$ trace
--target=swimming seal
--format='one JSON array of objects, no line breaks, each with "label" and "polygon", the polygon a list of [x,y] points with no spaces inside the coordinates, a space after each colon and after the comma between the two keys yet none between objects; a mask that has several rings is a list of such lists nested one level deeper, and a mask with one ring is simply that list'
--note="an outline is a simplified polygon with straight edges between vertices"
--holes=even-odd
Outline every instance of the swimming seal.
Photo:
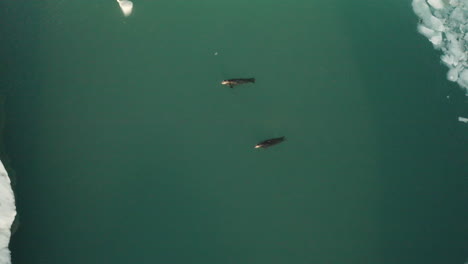
[{"label": "swimming seal", "polygon": [[249,83],[255,83],[255,78],[240,78],[236,79],[232,79],[224,80],[220,83],[223,85],[227,85],[231,87],[232,88],[237,85]]},{"label": "swimming seal", "polygon": [[283,135],[283,137],[268,139],[261,142],[256,145],[255,144],[255,148],[267,148],[280,143],[286,140],[286,139]]}]

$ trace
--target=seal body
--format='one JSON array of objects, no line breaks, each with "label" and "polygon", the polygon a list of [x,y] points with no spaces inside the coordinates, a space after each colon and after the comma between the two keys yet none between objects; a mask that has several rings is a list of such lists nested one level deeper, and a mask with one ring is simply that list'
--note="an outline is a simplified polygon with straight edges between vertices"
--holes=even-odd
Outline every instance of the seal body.
[{"label": "seal body", "polygon": [[230,79],[224,80],[220,83],[223,85],[227,85],[231,87],[232,88],[237,85],[249,83],[255,83],[255,78],[240,78],[236,79]]},{"label": "seal body", "polygon": [[280,143],[286,140],[286,139],[283,135],[283,137],[274,138],[265,140],[261,142],[256,145],[255,144],[255,148],[267,148]]}]

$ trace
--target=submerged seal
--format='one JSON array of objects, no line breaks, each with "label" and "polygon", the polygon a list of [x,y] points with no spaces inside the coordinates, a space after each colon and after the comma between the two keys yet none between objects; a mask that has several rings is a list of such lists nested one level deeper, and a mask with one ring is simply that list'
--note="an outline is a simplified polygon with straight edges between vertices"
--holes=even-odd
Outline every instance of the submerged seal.
[{"label": "submerged seal", "polygon": [[268,139],[261,142],[256,145],[255,144],[255,148],[267,148],[280,143],[286,140],[286,139],[283,135],[283,137]]},{"label": "submerged seal", "polygon": [[255,78],[239,78],[237,79],[232,79],[224,80],[220,83],[223,85],[228,85],[232,88],[237,85],[249,83],[255,83]]}]

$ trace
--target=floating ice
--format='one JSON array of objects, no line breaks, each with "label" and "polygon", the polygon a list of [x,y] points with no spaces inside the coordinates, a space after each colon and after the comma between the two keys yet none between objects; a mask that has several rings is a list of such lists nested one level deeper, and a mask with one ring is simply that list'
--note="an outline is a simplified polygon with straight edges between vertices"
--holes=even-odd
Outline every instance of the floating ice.
[{"label": "floating ice", "polygon": [[467,19],[468,15],[468,0],[413,0],[412,4],[414,12],[421,18],[418,27],[418,31],[423,35],[428,38],[436,49],[441,49],[443,53],[441,60],[449,69],[447,77],[450,81],[456,82],[466,90],[468,95],[468,34],[468,23]]},{"label": "floating ice", "polygon": [[434,8],[438,9],[442,9],[444,6],[443,2],[440,0],[428,0],[427,2]]},{"label": "floating ice", "polygon": [[133,2],[126,0],[117,0],[122,11],[125,17],[129,16],[132,12],[133,6]]},{"label": "floating ice", "polygon": [[458,121],[466,123],[468,123],[468,118],[460,117],[458,117]]},{"label": "floating ice", "polygon": [[6,171],[3,165],[0,160],[0,264],[10,264],[11,262],[10,252],[8,246],[11,234],[11,230],[10,229],[16,215],[16,210],[13,192],[11,186],[10,180]]}]

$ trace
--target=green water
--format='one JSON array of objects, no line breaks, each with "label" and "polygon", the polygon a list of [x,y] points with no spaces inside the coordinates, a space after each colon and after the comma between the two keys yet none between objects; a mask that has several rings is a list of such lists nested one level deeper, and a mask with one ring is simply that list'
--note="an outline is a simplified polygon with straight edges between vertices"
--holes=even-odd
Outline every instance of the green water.
[{"label": "green water", "polygon": [[[196,263],[204,264],[349,263],[364,264],[464,263],[468,256],[467,166],[468,128],[455,120],[466,108],[465,98],[455,85],[446,80],[446,70],[428,41],[416,32],[416,19],[408,2],[394,1],[387,2],[334,0],[275,2],[261,0],[239,1],[134,1],[134,12],[129,18],[123,17],[115,1],[84,2],[63,0],[30,2],[7,0],[0,3],[4,37],[2,55],[7,63],[1,67],[6,74],[0,84],[6,97],[6,148],[16,175],[15,189],[20,225],[10,244],[13,264],[48,263]],[[257,83],[232,89],[219,85],[223,78],[256,77]],[[261,140],[286,135],[287,142],[266,150],[257,150],[252,147]]]}]

